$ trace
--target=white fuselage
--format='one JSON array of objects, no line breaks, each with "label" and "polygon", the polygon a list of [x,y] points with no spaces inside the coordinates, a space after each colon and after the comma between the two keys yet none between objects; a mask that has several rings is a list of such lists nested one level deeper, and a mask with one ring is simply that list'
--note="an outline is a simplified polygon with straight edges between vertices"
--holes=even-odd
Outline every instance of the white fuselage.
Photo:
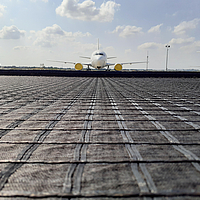
[{"label": "white fuselage", "polygon": [[107,56],[105,52],[103,51],[97,50],[93,52],[91,56],[91,63],[92,67],[97,69],[101,69],[105,67],[107,62]]}]

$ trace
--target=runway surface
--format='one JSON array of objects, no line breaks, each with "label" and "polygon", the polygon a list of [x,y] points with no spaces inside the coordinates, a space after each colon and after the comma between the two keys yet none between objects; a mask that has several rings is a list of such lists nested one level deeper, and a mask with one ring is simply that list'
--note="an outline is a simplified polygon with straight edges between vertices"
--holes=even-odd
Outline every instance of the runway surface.
[{"label": "runway surface", "polygon": [[0,199],[28,199],[32,198],[49,199],[78,199],[82,200],[89,199],[153,199],[157,200],[164,199],[180,200],[185,199],[200,199],[200,78],[111,78],[79,77],[56,77],[0,76],[0,193]]},{"label": "runway surface", "polygon": [[100,70],[85,71],[73,70],[60,70],[62,69],[57,70],[39,69],[41,70],[33,69],[26,69],[21,68],[17,69],[10,69],[4,70],[6,69],[0,69],[0,76],[46,76],[51,77],[49,76],[62,77],[117,77],[132,78],[136,77],[145,78],[149,77],[156,78],[162,78],[160,77],[167,78],[200,78],[200,72],[198,71],[132,71],[134,70],[129,71],[123,70],[125,71],[116,71],[110,70],[112,71]]}]

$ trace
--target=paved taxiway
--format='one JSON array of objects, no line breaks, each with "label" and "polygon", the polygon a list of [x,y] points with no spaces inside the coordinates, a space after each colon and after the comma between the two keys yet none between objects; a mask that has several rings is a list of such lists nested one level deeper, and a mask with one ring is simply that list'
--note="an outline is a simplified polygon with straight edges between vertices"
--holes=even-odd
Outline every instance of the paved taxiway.
[{"label": "paved taxiway", "polygon": [[178,200],[185,199],[200,199],[200,78],[110,78],[68,77],[40,77],[0,76],[0,192],[0,199],[29,198],[70,199],[170,199]]}]

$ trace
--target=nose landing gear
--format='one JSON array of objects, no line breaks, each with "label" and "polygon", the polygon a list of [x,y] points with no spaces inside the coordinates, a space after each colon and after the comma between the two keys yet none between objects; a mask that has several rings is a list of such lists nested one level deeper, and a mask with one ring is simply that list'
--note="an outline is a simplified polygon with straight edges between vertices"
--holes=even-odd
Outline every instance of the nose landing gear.
[{"label": "nose landing gear", "polygon": [[89,69],[89,64],[87,70],[87,71],[91,71],[90,67]]}]

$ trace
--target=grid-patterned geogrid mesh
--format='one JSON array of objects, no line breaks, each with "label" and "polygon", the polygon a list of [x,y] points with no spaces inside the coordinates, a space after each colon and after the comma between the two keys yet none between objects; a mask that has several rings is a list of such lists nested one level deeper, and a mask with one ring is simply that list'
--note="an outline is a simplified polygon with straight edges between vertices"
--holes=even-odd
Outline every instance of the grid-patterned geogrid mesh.
[{"label": "grid-patterned geogrid mesh", "polygon": [[50,199],[128,199],[200,199],[200,80],[199,79],[169,78],[121,78],[35,77],[17,77],[1,76],[0,82],[0,199],[27,199],[31,198]]}]

